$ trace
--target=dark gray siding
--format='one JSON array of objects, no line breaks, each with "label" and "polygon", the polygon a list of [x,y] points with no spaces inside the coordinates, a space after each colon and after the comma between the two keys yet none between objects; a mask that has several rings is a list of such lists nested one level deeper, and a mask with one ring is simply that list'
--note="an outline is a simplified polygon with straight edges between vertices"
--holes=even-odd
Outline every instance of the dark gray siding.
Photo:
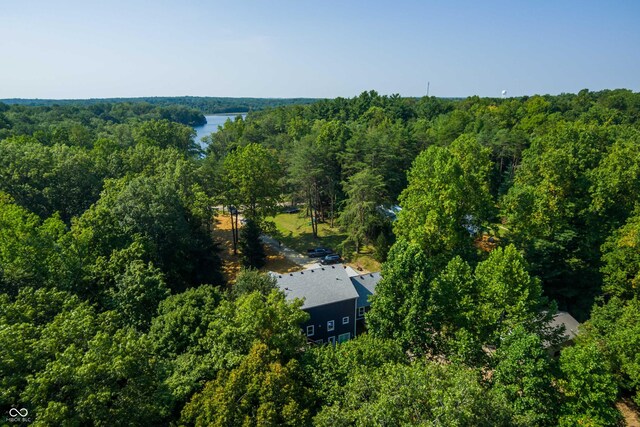
[{"label": "dark gray siding", "polygon": [[[365,316],[360,316],[358,315],[359,311],[360,311],[358,306],[356,317],[357,321],[357,327],[356,334],[359,335],[367,331],[366,323],[365,320]],[[370,306],[366,306],[364,312],[365,310],[365,314],[369,312],[371,308]]]},{"label": "dark gray siding", "polygon": [[[325,305],[309,308],[304,310],[310,315],[310,320],[303,325],[303,330],[306,335],[307,326],[314,325],[314,335],[306,337],[310,340],[315,341],[322,339],[323,343],[327,343],[329,337],[333,336],[338,343],[338,336],[345,333],[350,333],[350,338],[354,338],[355,324],[355,310],[356,298],[342,301]],[[327,329],[327,321],[334,320],[334,330],[329,332]],[[349,323],[344,325],[342,323],[343,317],[349,317]]]}]

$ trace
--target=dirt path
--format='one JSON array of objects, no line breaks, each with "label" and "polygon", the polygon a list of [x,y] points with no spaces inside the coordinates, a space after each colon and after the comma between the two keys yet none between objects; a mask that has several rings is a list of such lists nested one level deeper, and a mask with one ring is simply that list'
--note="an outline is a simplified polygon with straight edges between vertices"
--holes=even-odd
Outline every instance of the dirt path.
[{"label": "dirt path", "polygon": [[[263,235],[261,239],[265,245],[265,249],[267,254],[267,265],[261,270],[282,273],[317,267],[319,264],[319,259],[310,258],[306,255],[286,246],[282,245],[279,241],[267,235]],[[226,279],[231,282],[235,282],[235,277],[240,269],[240,264],[239,257],[233,254],[231,223],[229,215],[217,215],[214,220],[214,229],[213,234],[215,239],[221,246],[221,250],[220,256],[223,262],[223,269]],[[349,265],[362,273],[367,273],[368,271],[357,264],[349,263]]]},{"label": "dirt path", "polygon": [[281,244],[278,240],[266,235],[262,235],[261,239],[265,245],[269,246],[273,250],[282,255],[288,260],[293,263],[304,268],[308,268],[317,264],[317,262],[307,256]]},{"label": "dirt path", "polygon": [[637,412],[637,407],[630,401],[626,399],[622,399],[617,402],[616,406],[623,416],[625,423],[626,427],[640,427],[640,413]]},{"label": "dirt path", "polygon": [[[303,269],[316,268],[320,266],[320,258],[311,258],[292,249],[283,245],[277,240],[264,234],[261,238],[267,248],[280,254],[286,258],[289,262],[293,263]],[[342,262],[346,265],[350,266],[361,274],[369,273],[369,270],[362,268],[362,266],[357,263],[350,263]]]}]

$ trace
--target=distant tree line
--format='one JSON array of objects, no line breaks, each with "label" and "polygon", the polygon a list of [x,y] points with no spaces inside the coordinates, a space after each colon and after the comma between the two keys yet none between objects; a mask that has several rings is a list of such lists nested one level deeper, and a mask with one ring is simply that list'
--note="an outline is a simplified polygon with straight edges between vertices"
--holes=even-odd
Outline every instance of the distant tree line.
[{"label": "distant tree line", "polygon": [[309,104],[318,100],[311,98],[247,98],[213,97],[184,96],[182,97],[150,97],[126,98],[68,99],[57,100],[51,99],[22,99],[18,98],[6,99],[0,99],[0,102],[13,105],[42,106],[66,105],[85,106],[107,103],[133,103],[137,104],[146,103],[156,106],[170,107],[181,106],[197,110],[205,114],[228,113],[243,113],[281,106],[304,104]]},{"label": "distant tree line", "polygon": [[[74,139],[83,139],[87,141],[95,139],[104,126],[152,120],[167,120],[190,126],[197,126],[205,124],[206,120],[203,114],[197,110],[178,105],[159,106],[146,103],[109,103],[101,101],[84,105],[76,105],[72,103],[65,105],[55,103],[39,106],[29,106],[18,104],[5,104],[0,101],[0,137],[4,138],[13,135],[31,135],[38,131],[46,132],[55,130],[58,134],[61,142],[67,142],[66,136],[70,133],[69,137],[72,144],[78,144]],[[55,141],[55,134],[48,137]]]}]

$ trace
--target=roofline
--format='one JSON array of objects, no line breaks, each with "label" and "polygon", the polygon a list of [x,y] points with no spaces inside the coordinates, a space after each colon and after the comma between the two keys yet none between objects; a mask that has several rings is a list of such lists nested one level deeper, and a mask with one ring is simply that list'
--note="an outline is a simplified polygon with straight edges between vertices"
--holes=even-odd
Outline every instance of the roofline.
[{"label": "roofline", "polygon": [[[301,270],[290,272],[285,273],[269,272],[282,277],[277,278],[283,278],[287,276],[293,276],[298,273],[302,273],[313,270],[341,270],[335,267],[342,266],[343,272],[349,265],[342,263],[337,263],[331,265],[308,268]],[[371,274],[369,273],[362,273],[365,274]],[[357,276],[352,276],[355,277]]]},{"label": "roofline", "polygon": [[[353,300],[356,300],[357,302],[358,297],[353,297],[355,298],[349,298],[345,299],[337,300],[333,302],[320,304],[311,306],[312,307],[301,307],[302,310],[304,310],[308,308],[313,308],[320,307],[337,303]],[[295,298],[298,299],[302,299],[300,298]]]}]

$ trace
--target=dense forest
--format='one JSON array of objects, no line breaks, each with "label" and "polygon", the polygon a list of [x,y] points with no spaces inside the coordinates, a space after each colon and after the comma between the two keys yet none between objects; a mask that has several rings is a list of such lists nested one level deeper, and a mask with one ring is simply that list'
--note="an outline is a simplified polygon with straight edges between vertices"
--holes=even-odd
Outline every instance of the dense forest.
[{"label": "dense forest", "polygon": [[183,97],[151,97],[129,98],[85,99],[67,99],[63,100],[41,99],[21,99],[17,98],[0,100],[1,103],[31,106],[49,106],[62,105],[85,106],[107,103],[147,103],[156,106],[168,107],[181,106],[198,110],[205,114],[228,113],[240,113],[282,106],[313,103],[317,99],[305,98],[239,98],[181,96]]},{"label": "dense forest", "polygon": [[[640,404],[640,94],[626,90],[582,91],[577,94],[498,99],[473,97],[459,100],[381,96],[371,90],[359,96],[269,108],[230,120],[205,139],[205,152],[193,141],[203,106],[97,102],[89,105],[0,105],[0,407],[27,407],[33,425],[274,425],[361,426],[394,425],[529,426],[620,425],[622,417],[615,403]],[[299,328],[308,315],[277,290],[274,279],[251,268],[261,265],[259,234],[274,231],[269,218],[283,202],[300,204],[313,223],[336,222],[348,235],[340,249],[345,257],[371,245],[382,264],[382,277],[367,316],[368,332],[339,345],[309,346]],[[233,281],[225,282],[213,230],[214,205],[237,206],[248,221],[235,238],[246,266]],[[584,324],[574,344],[552,355],[562,333],[548,323],[558,309],[568,311]],[[397,205],[395,221],[384,213]]]}]

